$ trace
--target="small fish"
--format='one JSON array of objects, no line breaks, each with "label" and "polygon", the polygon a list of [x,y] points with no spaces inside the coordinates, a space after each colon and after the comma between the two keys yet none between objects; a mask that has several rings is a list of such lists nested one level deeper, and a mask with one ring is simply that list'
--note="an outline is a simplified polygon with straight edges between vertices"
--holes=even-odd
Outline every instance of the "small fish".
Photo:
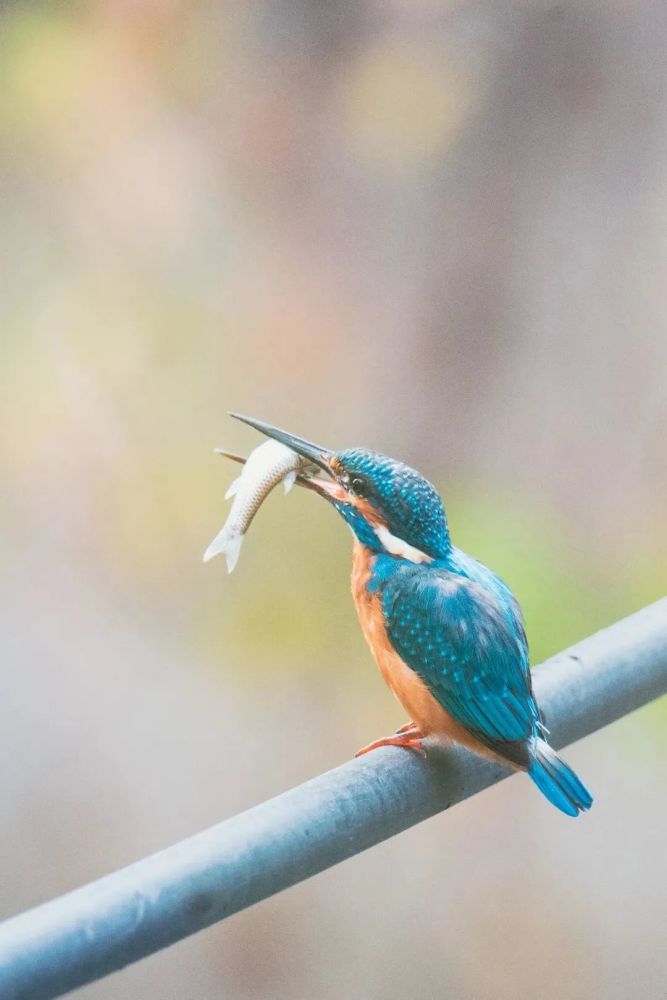
[{"label": "small fish", "polygon": [[[233,505],[223,528],[206,549],[202,560],[206,562],[221,552],[225,554],[228,572],[232,572],[238,560],[243,539],[253,518],[270,491],[282,480],[286,495],[295,483],[298,473],[311,466],[308,461],[284,445],[270,439],[254,449],[245,461],[242,473],[231,485],[225,495],[225,500],[234,497]],[[244,462],[242,458],[226,452],[220,452],[235,460]]]}]

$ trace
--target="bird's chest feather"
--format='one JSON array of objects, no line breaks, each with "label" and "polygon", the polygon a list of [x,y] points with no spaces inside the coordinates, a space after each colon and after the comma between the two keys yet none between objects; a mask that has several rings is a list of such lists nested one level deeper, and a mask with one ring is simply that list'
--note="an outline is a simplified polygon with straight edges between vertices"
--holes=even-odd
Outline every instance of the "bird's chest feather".
[{"label": "bird's chest feather", "polygon": [[373,573],[373,553],[356,541],[353,556],[352,581],[352,592],[362,630],[385,682],[425,735],[430,734],[449,735],[452,720],[419,677],[401,658],[393,647],[388,637],[379,592],[368,587]]}]

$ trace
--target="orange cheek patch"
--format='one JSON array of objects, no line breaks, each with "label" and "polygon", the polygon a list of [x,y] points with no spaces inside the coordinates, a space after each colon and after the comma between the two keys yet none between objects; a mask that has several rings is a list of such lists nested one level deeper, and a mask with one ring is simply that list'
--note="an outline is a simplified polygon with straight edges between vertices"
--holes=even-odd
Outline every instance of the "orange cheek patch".
[{"label": "orange cheek patch", "polygon": [[358,512],[372,525],[378,525],[386,527],[386,523],[378,511],[366,500],[358,497],[348,496],[349,500]]}]

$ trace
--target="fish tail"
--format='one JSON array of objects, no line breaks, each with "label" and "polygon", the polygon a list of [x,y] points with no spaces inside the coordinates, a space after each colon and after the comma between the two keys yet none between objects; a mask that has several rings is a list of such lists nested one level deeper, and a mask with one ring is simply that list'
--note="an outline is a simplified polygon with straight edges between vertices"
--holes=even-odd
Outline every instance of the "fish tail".
[{"label": "fish tail", "polygon": [[530,748],[531,760],[527,773],[541,792],[554,806],[569,816],[576,817],[580,811],[588,810],[594,799],[572,769],[563,761],[546,741],[539,737],[534,737]]},{"label": "fish tail", "polygon": [[230,532],[225,526],[207,547],[203,557],[205,563],[220,553],[224,553],[226,560],[228,573],[232,572],[236,565],[238,560],[244,535]]}]

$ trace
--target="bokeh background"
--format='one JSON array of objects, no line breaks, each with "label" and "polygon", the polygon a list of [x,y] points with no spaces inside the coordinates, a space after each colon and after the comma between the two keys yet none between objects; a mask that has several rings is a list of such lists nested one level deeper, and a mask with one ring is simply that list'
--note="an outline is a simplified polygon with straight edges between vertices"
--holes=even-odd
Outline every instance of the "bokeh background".
[{"label": "bokeh background", "polygon": [[[334,447],[363,443],[414,463],[443,489],[455,540],[502,573],[523,603],[534,662],[664,594],[666,588],[667,396],[667,10],[661,0],[586,2],[402,0],[314,3],[297,0],[190,4],[177,0],[94,0],[88,3],[3,3],[0,9],[0,434],[2,541],[0,632],[0,916],[15,913],[184,837],[332,766],[405,720],[377,675],[356,624],[348,588],[350,541],[346,527],[312,495],[271,496],[251,529],[234,576],[200,556],[227,513],[223,495],[235,471],[211,453],[217,444],[248,452],[259,438],[225,416],[237,408]],[[374,850],[80,993],[86,1000],[379,999],[390,995],[471,1000],[667,997],[665,702],[651,706],[574,747],[566,754],[598,797],[592,813],[574,824],[549,808],[526,779],[516,778]]]}]

